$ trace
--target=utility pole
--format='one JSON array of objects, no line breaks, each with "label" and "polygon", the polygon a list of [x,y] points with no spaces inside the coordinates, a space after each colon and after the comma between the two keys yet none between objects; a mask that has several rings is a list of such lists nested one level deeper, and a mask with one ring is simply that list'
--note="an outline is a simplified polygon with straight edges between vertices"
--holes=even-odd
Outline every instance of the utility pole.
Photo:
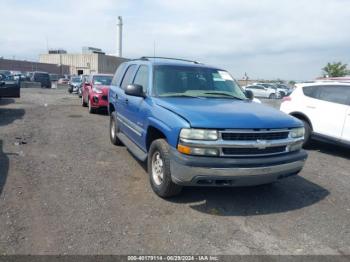
[{"label": "utility pole", "polygon": [[118,16],[118,21],[117,23],[119,35],[118,40],[118,50],[117,55],[120,57],[122,57],[122,36],[123,24],[122,17],[120,16]]}]

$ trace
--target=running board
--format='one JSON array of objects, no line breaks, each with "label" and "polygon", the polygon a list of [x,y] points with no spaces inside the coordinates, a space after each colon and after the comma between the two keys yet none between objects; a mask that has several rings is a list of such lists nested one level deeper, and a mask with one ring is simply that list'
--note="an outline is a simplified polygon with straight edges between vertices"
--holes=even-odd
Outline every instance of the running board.
[{"label": "running board", "polygon": [[131,140],[125,135],[124,134],[119,132],[118,134],[117,132],[117,136],[121,141],[129,150],[135,157],[141,161],[145,161],[147,158],[147,153],[145,152],[141,149]]}]

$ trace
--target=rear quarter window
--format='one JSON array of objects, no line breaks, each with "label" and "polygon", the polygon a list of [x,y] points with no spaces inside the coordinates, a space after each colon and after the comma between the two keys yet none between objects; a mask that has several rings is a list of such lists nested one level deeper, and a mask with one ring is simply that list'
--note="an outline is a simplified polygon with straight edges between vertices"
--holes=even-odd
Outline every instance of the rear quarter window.
[{"label": "rear quarter window", "polygon": [[318,86],[305,86],[304,88],[303,86],[303,91],[304,95],[310,97],[314,98],[318,98],[317,95],[317,90]]}]

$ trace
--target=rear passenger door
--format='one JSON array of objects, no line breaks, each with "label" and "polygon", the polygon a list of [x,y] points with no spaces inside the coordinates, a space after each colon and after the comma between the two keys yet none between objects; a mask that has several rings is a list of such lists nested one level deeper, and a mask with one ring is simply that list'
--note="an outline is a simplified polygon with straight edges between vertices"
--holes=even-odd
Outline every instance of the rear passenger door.
[{"label": "rear passenger door", "polygon": [[337,139],[341,139],[346,115],[349,107],[347,104],[347,98],[344,93],[347,87],[335,85],[325,85],[323,86],[318,86],[314,94],[317,101],[314,100],[307,106],[311,112],[312,117],[311,119],[313,127],[313,131],[319,134],[332,137]]},{"label": "rear passenger door", "polygon": [[128,98],[125,93],[125,91],[124,91],[129,84],[131,84],[134,78],[136,70],[137,70],[137,65],[133,64],[128,66],[121,82],[121,83],[120,87],[116,89],[115,99],[117,118],[120,130],[121,131],[130,138],[131,138],[132,134],[133,134],[134,130],[132,127],[132,123],[129,118],[131,118],[127,109],[128,103]]},{"label": "rear passenger door", "polygon": [[[128,102],[125,107],[129,120],[133,123],[131,123],[133,131],[134,132],[130,132],[131,138],[138,146],[144,149],[145,133],[144,126],[147,115],[147,98],[132,96],[127,95]],[[137,84],[143,86],[143,91],[146,95],[148,93],[149,79],[150,81],[149,72],[149,67],[146,65],[140,65],[133,81],[133,84]]]}]

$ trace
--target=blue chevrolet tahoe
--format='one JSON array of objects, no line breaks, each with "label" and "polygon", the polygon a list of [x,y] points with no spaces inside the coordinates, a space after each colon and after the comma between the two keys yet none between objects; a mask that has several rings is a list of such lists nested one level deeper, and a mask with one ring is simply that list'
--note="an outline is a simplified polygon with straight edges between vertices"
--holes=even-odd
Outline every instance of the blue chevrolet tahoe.
[{"label": "blue chevrolet tahoe", "polygon": [[267,106],[254,102],[251,91],[244,92],[227,71],[192,61],[166,58],[143,57],[139,59],[126,62],[120,65],[115,73],[109,93],[110,135],[111,142],[116,145],[125,145],[136,158],[147,163],[151,186],[155,193],[164,198],[179,194],[183,186],[249,186],[272,183],[276,181],[296,174],[303,168],[307,155],[302,146],[304,135],[303,125],[299,120]]}]

